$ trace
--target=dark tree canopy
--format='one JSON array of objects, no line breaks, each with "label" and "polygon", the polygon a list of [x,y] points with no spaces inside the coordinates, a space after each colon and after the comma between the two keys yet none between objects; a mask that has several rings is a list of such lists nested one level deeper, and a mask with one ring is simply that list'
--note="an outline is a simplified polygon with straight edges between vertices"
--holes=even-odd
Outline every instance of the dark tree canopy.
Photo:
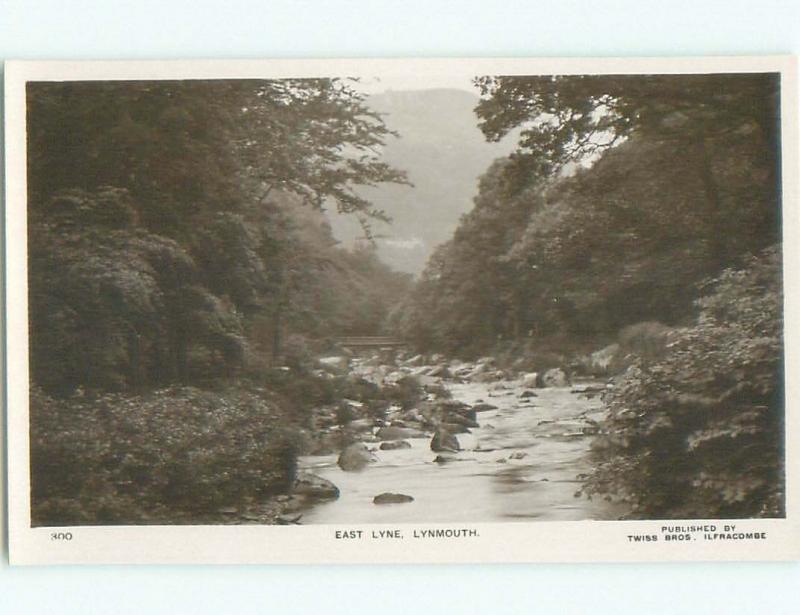
[{"label": "dark tree canopy", "polygon": [[[386,217],[356,192],[359,186],[406,181],[403,173],[382,162],[380,148],[390,131],[347,81],[335,79],[289,79],[281,80],[38,82],[28,84],[28,152],[33,378],[51,391],[68,392],[78,386],[119,389],[234,374],[260,353],[282,361],[284,340],[293,334],[312,336],[344,334],[357,327],[379,329],[392,294],[408,283],[372,262],[368,254],[349,255],[337,247],[321,211],[328,206],[367,220]],[[388,294],[362,291],[373,283]]]},{"label": "dark tree canopy", "polygon": [[484,97],[476,109],[481,128],[488,139],[497,141],[514,129],[521,128],[517,157],[530,166],[558,169],[568,162],[580,161],[611,147],[635,132],[656,140],[678,139],[685,140],[720,137],[750,125],[758,127],[766,151],[776,154],[779,138],[779,78],[778,74],[752,74],[516,76],[486,76],[475,80]]},{"label": "dark tree canopy", "polygon": [[185,217],[208,211],[231,210],[264,200],[274,188],[299,195],[307,203],[319,208],[331,201],[340,211],[378,217],[384,216],[354,191],[355,186],[405,181],[404,176],[380,160],[379,147],[390,133],[379,116],[365,106],[363,96],[340,80],[320,79],[261,81],[186,81],[33,83],[29,85],[29,169],[31,200],[33,204],[63,188],[92,189],[107,185],[127,188],[145,210],[147,226],[170,229],[186,222]]},{"label": "dark tree canopy", "polygon": [[558,338],[562,349],[579,342],[586,346],[614,339],[619,329],[649,319],[676,325],[690,316],[699,281],[780,240],[777,143],[779,84],[776,74],[726,75],[594,76],[518,76],[478,78],[484,96],[476,110],[487,138],[495,140],[519,130],[518,151],[486,171],[473,210],[463,218],[451,241],[441,246],[429,263],[402,322],[405,330],[429,347],[486,354],[499,342]]}]

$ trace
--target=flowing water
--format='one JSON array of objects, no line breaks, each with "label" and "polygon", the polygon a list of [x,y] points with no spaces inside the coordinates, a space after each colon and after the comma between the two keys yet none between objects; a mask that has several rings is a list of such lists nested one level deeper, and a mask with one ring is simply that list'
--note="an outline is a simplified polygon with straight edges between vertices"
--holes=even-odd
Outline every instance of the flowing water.
[{"label": "flowing water", "polygon": [[[623,512],[608,502],[574,496],[581,484],[576,475],[590,471],[589,448],[592,437],[583,430],[602,417],[602,403],[598,400],[570,392],[569,388],[537,389],[537,397],[520,399],[521,389],[489,390],[489,384],[448,384],[454,399],[473,405],[480,399],[498,408],[477,413],[480,427],[458,436],[462,451],[451,455],[447,463],[433,462],[437,454],[430,450],[430,438],[408,440],[412,448],[391,451],[375,450],[378,460],[361,471],[346,472],[337,467],[337,455],[306,457],[301,459],[302,468],[329,480],[339,487],[340,497],[336,500],[318,504],[304,513],[301,523],[370,523],[487,522],[602,519],[617,519]],[[376,506],[372,498],[386,491],[413,496],[414,502]]]}]

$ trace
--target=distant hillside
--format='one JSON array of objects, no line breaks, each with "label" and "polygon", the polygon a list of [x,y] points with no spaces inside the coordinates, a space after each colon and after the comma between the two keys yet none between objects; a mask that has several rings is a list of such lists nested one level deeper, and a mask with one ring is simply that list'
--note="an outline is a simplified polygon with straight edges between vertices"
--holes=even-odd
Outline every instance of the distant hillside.
[{"label": "distant hillside", "polygon": [[[501,144],[487,143],[479,129],[473,110],[478,101],[478,96],[467,91],[451,89],[409,91],[391,91],[369,97],[368,105],[384,115],[387,125],[400,134],[400,138],[390,140],[385,147],[385,159],[395,167],[406,170],[414,187],[390,185],[362,190],[362,194],[394,218],[391,225],[375,224],[374,233],[379,236],[379,254],[382,260],[397,270],[416,274],[420,273],[435,246],[449,239],[457,226],[460,216],[472,209],[478,178],[497,157],[507,155],[513,147],[513,138]],[[330,216],[334,235],[348,247],[364,235],[357,222],[350,217],[337,215],[334,211]]]}]

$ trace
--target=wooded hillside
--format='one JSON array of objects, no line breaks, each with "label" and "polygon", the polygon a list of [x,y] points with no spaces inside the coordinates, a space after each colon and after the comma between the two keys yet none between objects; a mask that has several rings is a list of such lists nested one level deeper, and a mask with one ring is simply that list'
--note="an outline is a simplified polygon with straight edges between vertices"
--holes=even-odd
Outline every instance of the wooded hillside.
[{"label": "wooded hillside", "polygon": [[380,263],[368,248],[353,253],[339,249],[320,210],[327,205],[367,220],[384,216],[354,191],[357,185],[404,181],[403,175],[387,166],[372,150],[389,134],[381,119],[363,105],[362,97],[339,82],[327,80],[286,80],[270,82],[178,82],[30,84],[29,190],[31,346],[33,380],[52,393],[67,394],[77,387],[119,390],[228,377],[252,364],[282,363],[290,337],[299,345],[339,335],[380,333],[387,310],[409,282]]},{"label": "wooded hillside", "polygon": [[468,356],[495,354],[516,367],[539,371],[561,365],[574,374],[615,376],[605,396],[610,412],[596,443],[597,469],[586,477],[582,493],[628,502],[632,518],[664,518],[775,516],[784,515],[782,321],[779,83],[775,75],[488,77],[479,80],[484,96],[476,110],[488,139],[499,139],[513,129],[522,130],[517,152],[495,163],[483,177],[473,210],[463,218],[452,240],[438,249],[396,322],[422,348]]},{"label": "wooded hillside", "polygon": [[[365,222],[386,217],[356,192],[357,186],[406,181],[402,173],[389,167],[376,153],[389,133],[380,117],[363,105],[363,97],[339,80],[30,83],[28,87],[28,214],[31,399],[32,518],[35,525],[83,523],[183,523],[226,519],[220,509],[260,505],[264,497],[292,489],[301,430],[308,427],[313,406],[328,401],[336,385],[312,372],[315,356],[339,336],[381,334],[389,308],[404,294],[411,280],[380,263],[371,248],[348,252],[338,247],[321,209],[332,206]],[[259,518],[275,522],[270,506]]]},{"label": "wooded hillside", "polygon": [[[500,343],[528,340],[539,346],[551,344],[566,351],[611,343],[623,327],[643,321],[659,321],[672,326],[691,319],[699,282],[780,240],[775,140],[776,84],[771,76],[733,76],[699,80],[689,77],[623,77],[503,78],[482,80],[488,96],[477,108],[488,138],[498,138],[513,128],[523,127],[519,149],[507,159],[498,160],[483,177],[473,210],[464,217],[452,240],[441,246],[429,263],[401,325],[422,347],[468,354],[488,353]],[[566,164],[581,165],[568,174],[563,173]]]}]

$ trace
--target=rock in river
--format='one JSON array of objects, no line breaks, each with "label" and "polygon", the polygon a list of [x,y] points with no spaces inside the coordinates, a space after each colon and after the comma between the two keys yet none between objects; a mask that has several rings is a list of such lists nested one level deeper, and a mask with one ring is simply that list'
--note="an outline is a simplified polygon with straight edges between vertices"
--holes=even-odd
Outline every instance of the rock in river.
[{"label": "rock in river", "polygon": [[475,419],[476,418],[465,415],[456,413],[451,413],[446,416],[443,422],[450,423],[468,428],[477,428],[480,426]]},{"label": "rock in river", "polygon": [[410,428],[391,426],[382,427],[377,431],[376,436],[378,439],[385,440],[402,440],[408,438],[423,438],[427,436],[423,432]]},{"label": "rock in river", "polygon": [[520,383],[523,388],[536,388],[539,383],[539,374],[535,372],[530,372],[522,375]]},{"label": "rock in river", "polygon": [[386,492],[377,496],[372,500],[376,504],[385,504],[406,503],[414,501],[413,497],[408,495],[395,493],[390,493]]},{"label": "rock in river", "polygon": [[300,519],[302,516],[302,514],[280,514],[276,519],[277,525],[292,525],[299,524]]},{"label": "rock in river", "polygon": [[544,374],[543,383],[545,387],[564,387],[568,385],[567,377],[564,371],[559,368],[554,368],[549,370]]},{"label": "rock in river", "polygon": [[308,499],[315,500],[335,499],[339,497],[339,490],[332,482],[311,473],[302,472],[298,474],[293,487],[292,493],[297,496],[301,496]]},{"label": "rock in river", "polygon": [[439,377],[446,378],[450,376],[450,374],[446,366],[442,365],[438,365],[433,367],[429,369],[425,375],[435,377]]},{"label": "rock in river", "polygon": [[404,440],[394,441],[382,442],[379,448],[382,450],[391,450],[406,449],[411,448],[411,444]]},{"label": "rock in river", "polygon": [[332,371],[344,374],[347,372],[349,365],[349,359],[345,356],[331,356],[327,357],[323,357],[318,360],[324,367]]},{"label": "rock in river", "polygon": [[338,459],[338,464],[342,470],[349,471],[354,471],[362,469],[371,462],[375,460],[375,458],[363,443],[354,443],[343,450]]},{"label": "rock in river", "polygon": [[371,431],[373,427],[374,422],[372,419],[364,418],[362,419],[357,419],[349,421],[347,424],[348,429],[356,432],[360,432]]},{"label": "rock in river", "polygon": [[435,452],[456,452],[460,450],[460,446],[456,437],[445,429],[439,428],[435,433],[431,441],[431,450]]},{"label": "rock in river", "polygon": [[453,422],[446,421],[441,423],[440,426],[441,429],[452,434],[459,434],[470,433],[470,429],[462,424]]}]

